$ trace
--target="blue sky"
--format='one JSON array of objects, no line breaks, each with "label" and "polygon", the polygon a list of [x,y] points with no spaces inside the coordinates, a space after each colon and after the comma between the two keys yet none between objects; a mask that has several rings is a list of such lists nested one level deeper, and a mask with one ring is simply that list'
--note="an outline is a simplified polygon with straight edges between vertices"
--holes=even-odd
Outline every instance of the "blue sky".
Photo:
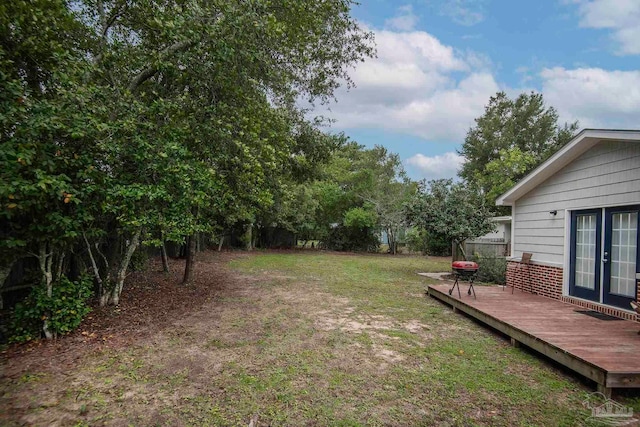
[{"label": "blue sky", "polygon": [[329,106],[330,111],[316,110],[336,120],[332,131],[343,131],[354,140],[367,146],[382,145],[400,155],[410,176],[415,179],[453,177],[462,160],[456,153],[474,119],[482,114],[490,96],[502,89],[513,97],[524,91],[542,92],[548,105],[557,108],[562,121],[579,121],[581,127],[640,128],[640,0],[416,0],[412,1],[363,0],[352,12],[364,27],[375,33],[378,57],[361,64],[350,73],[357,87],[348,91],[341,89],[337,94],[338,102]]}]

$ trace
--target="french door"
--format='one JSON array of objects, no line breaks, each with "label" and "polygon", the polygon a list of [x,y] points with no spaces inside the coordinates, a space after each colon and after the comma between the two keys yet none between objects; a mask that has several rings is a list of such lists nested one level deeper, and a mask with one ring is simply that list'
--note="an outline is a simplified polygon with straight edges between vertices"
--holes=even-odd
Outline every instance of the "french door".
[{"label": "french door", "polygon": [[595,301],[600,301],[600,266],[601,242],[601,222],[602,209],[572,212],[571,223],[572,234],[571,239],[570,294],[574,296]]},{"label": "french door", "polygon": [[636,285],[637,281],[636,277],[638,270],[638,220],[639,206],[605,209],[605,235],[604,252],[602,260],[603,264],[603,303],[629,309],[631,301],[636,299],[637,292]]},{"label": "french door", "polygon": [[637,279],[640,268],[639,235],[638,231],[640,206],[627,206],[612,208],[578,211],[572,212],[571,221],[570,283],[569,290],[571,295],[623,308],[630,309],[630,302],[636,300],[637,290]]}]

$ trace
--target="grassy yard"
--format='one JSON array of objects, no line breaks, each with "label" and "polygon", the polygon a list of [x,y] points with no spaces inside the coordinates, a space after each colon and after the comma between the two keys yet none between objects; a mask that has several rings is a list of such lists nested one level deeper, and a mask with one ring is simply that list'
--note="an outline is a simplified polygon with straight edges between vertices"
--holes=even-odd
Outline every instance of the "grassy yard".
[{"label": "grassy yard", "polygon": [[132,345],[105,347],[80,356],[73,368],[60,372],[40,365],[17,371],[21,361],[18,355],[5,362],[14,374],[5,376],[0,387],[0,424],[59,425],[248,425],[253,416],[258,426],[305,425],[357,426],[462,425],[588,425],[588,414],[581,404],[592,390],[574,378],[527,353],[509,346],[507,341],[424,295],[425,279],[415,274],[420,271],[448,271],[449,260],[407,256],[349,255],[316,252],[229,254],[204,254],[198,267],[212,274],[224,275],[225,285],[215,296],[194,307],[189,314],[139,338]]}]

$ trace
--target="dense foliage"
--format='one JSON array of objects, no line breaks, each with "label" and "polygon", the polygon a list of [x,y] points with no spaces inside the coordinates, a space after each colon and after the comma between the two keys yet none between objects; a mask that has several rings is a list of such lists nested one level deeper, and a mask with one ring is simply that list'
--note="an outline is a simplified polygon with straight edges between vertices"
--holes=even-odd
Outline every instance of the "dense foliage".
[{"label": "dense foliage", "polygon": [[330,230],[326,236],[320,244],[320,247],[333,250],[340,251],[367,252],[379,252],[380,241],[375,232],[375,229],[371,227],[363,227],[339,225]]},{"label": "dense foliage", "polygon": [[[315,236],[324,242],[324,247],[339,250],[375,250],[374,242],[379,242],[380,232],[385,232],[388,239],[390,252],[395,253],[397,249],[397,238],[404,225],[403,205],[415,191],[415,184],[408,180],[398,156],[379,146],[369,149],[352,142],[345,141],[335,153],[320,179],[316,180],[312,187],[319,205],[315,217]],[[350,243],[343,243],[347,238],[352,240],[359,237]]]},{"label": "dense foliage", "polygon": [[[332,0],[308,3],[289,0],[205,1],[132,2],[119,0],[17,0],[0,4],[0,284],[4,282],[15,262],[28,257],[36,258],[40,276],[37,295],[55,298],[67,284],[72,269],[91,272],[100,304],[119,304],[130,261],[141,245],[164,247],[165,242],[188,243],[185,283],[191,281],[197,234],[214,233],[237,224],[252,223],[275,204],[306,196],[296,185],[310,178],[331,153],[332,138],[319,131],[318,122],[310,122],[297,100],[329,101],[340,84],[351,85],[346,69],[373,54],[372,37],[350,16],[351,0]],[[38,304],[46,337],[65,331],[55,319],[56,304]],[[304,222],[305,215],[292,215],[291,223]]]},{"label": "dense foliage", "polygon": [[477,278],[479,281],[487,283],[494,283],[502,285],[506,284],[506,279],[507,261],[505,257],[496,256],[492,254],[474,253],[470,260],[478,263],[479,267]]},{"label": "dense foliage", "polygon": [[466,257],[463,246],[464,240],[476,238],[494,230],[495,226],[491,219],[493,213],[491,209],[486,206],[483,197],[474,189],[469,187],[462,183],[455,183],[450,179],[444,179],[420,183],[417,193],[405,206],[405,212],[407,223],[412,226],[425,231],[430,235],[444,236],[449,241],[455,243]]},{"label": "dense foliage", "polygon": [[48,296],[44,287],[35,287],[25,301],[17,304],[14,309],[10,334],[10,340],[18,342],[27,341],[40,336],[43,319],[47,319],[50,330],[55,335],[60,335],[68,333],[78,327],[85,315],[91,311],[88,302],[92,292],[91,278],[86,276],[72,282],[63,276],[58,282],[54,283],[52,295]]},{"label": "dense foliage", "polygon": [[522,178],[568,142],[572,137],[577,128],[577,123],[559,125],[557,111],[552,107],[546,107],[541,93],[524,93],[511,100],[504,92],[500,92],[491,97],[483,115],[477,118],[475,126],[469,130],[460,151],[465,160],[459,173],[460,177],[481,191],[488,205],[493,206],[497,197],[511,188]]},{"label": "dense foliage", "polygon": [[405,242],[408,249],[412,252],[422,253],[423,255],[442,256],[450,256],[452,252],[452,243],[446,235],[430,233],[426,230],[419,228],[410,228],[406,233]]}]

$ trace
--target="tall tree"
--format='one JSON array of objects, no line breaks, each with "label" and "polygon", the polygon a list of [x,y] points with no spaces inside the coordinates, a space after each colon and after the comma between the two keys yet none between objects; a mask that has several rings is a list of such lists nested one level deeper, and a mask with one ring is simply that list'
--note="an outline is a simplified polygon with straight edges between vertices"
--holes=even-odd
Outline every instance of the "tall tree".
[{"label": "tall tree", "polygon": [[[28,1],[18,0],[14,2],[3,2],[0,6],[0,182],[0,259],[0,286],[11,269],[11,264],[20,257],[31,256],[37,258],[43,287],[47,298],[52,298],[54,286],[61,278],[67,257],[89,217],[87,211],[81,204],[85,191],[84,185],[93,174],[91,159],[83,154],[81,148],[84,142],[82,136],[87,110],[85,106],[87,89],[76,83],[87,72],[82,43],[83,27],[62,1]],[[45,336],[52,337],[55,333],[49,322],[50,311],[43,314]]]},{"label": "tall tree", "polygon": [[431,234],[444,236],[447,240],[456,244],[466,258],[463,242],[468,239],[473,239],[494,230],[496,226],[491,219],[493,212],[490,208],[486,206],[483,197],[474,189],[469,187],[463,183],[454,183],[450,178],[419,183],[418,190],[412,199],[405,205],[405,212],[407,223],[416,228],[425,230]]},{"label": "tall tree", "polygon": [[[367,240],[372,242],[377,239],[377,232],[386,231],[390,239],[390,249],[393,254],[397,248],[397,236],[403,222],[402,204],[406,201],[414,188],[413,184],[407,179],[398,156],[379,146],[369,149],[355,142],[349,141],[339,134],[336,140],[341,141],[323,172],[309,187],[312,196],[317,202],[312,229],[315,238],[325,241],[328,236],[335,236],[342,231],[346,234],[338,237],[344,242],[353,237],[364,236]],[[358,248],[356,242],[347,242],[350,248]],[[352,229],[335,231],[338,226]]]},{"label": "tall tree", "polygon": [[293,128],[291,155],[286,157],[281,165],[279,172],[268,174],[267,178],[272,194],[273,203],[258,212],[256,219],[256,224],[260,229],[274,228],[284,229],[297,235],[299,239],[306,240],[312,237],[316,226],[314,219],[320,205],[313,184],[313,180],[322,178],[322,171],[326,166],[332,154],[341,143],[341,137],[334,135],[323,133],[310,123],[302,121]]},{"label": "tall tree", "polygon": [[[121,132],[113,132],[108,140],[110,153],[124,152],[130,154],[117,170],[124,173],[117,188],[121,198],[111,197],[111,213],[126,232],[125,241],[135,246],[139,235],[192,236],[188,241],[195,241],[195,233],[213,230],[219,218],[253,221],[257,210],[272,203],[270,176],[276,176],[295,148],[295,142],[291,136],[296,98],[329,100],[341,81],[351,84],[346,67],[372,54],[371,34],[361,30],[349,14],[353,1],[335,0],[305,4],[291,0],[235,2],[166,2],[159,8],[155,3],[114,0],[86,0],[77,2],[76,7],[94,32],[95,46],[91,53],[96,69],[94,78],[109,89],[117,100],[134,105],[137,109],[120,109],[120,104],[114,103],[114,121],[130,125]],[[184,149],[189,168],[170,168],[180,197],[167,199],[168,183],[154,173],[155,167],[146,167],[132,174],[140,163],[158,164],[150,154],[168,155],[175,144]],[[191,281],[194,251],[189,250],[184,283]],[[170,206],[180,206],[183,214],[171,222],[167,215],[177,211]],[[144,132],[130,135],[131,123],[139,123]],[[146,206],[144,223],[135,208]],[[181,106],[179,110],[158,108],[174,104]],[[147,203],[140,203],[149,194],[156,194]],[[115,290],[122,288],[119,278]],[[137,199],[137,204],[123,204]],[[162,223],[152,224],[153,217]]]},{"label": "tall tree", "polygon": [[[68,246],[83,244],[100,290],[101,303],[118,303],[131,256],[142,243],[161,244],[159,238],[184,241],[185,237],[212,230],[229,221],[251,219],[257,210],[272,203],[282,169],[290,165],[292,157],[313,159],[313,139],[306,145],[294,137],[303,117],[295,102],[301,97],[323,101],[330,100],[339,84],[349,84],[348,67],[373,54],[372,34],[362,29],[350,15],[352,0],[331,0],[311,3],[288,0],[215,1],[39,0],[19,0],[0,3],[0,107],[2,179],[0,186],[3,247],[9,252],[17,246],[39,258],[48,288],[52,270]],[[5,276],[9,267],[1,264],[0,271]]]},{"label": "tall tree", "polygon": [[520,94],[517,98],[511,99],[502,91],[491,97],[483,115],[477,118],[475,126],[470,129],[459,152],[466,160],[459,173],[464,180],[480,189],[484,195],[488,204],[493,205],[496,198],[569,141],[578,127],[577,123],[558,125],[558,112],[553,108],[545,105],[542,94],[533,92]]},{"label": "tall tree", "polygon": [[382,146],[375,146],[374,149],[363,151],[363,165],[359,178],[360,182],[356,190],[357,194],[373,209],[377,217],[377,226],[386,233],[389,246],[390,253],[396,254],[397,250],[399,234],[404,225],[404,215],[402,207],[404,203],[408,201],[415,190],[415,184],[408,179],[398,155],[390,152]]}]

